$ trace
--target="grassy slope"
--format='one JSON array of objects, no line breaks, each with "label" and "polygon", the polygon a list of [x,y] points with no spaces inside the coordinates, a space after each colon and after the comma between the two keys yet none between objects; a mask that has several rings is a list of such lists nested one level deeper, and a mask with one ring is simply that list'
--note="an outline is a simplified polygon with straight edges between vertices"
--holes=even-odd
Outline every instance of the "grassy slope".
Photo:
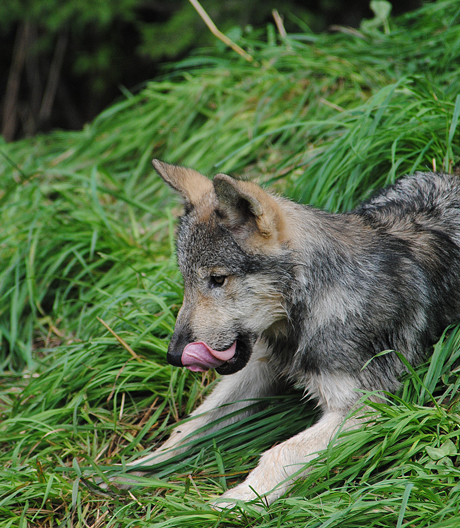
[{"label": "grassy slope", "polygon": [[[173,219],[177,203],[149,167],[151,156],[188,165],[208,173],[237,172],[270,184],[294,198],[334,210],[350,208],[371,190],[407,172],[432,168],[453,170],[460,155],[457,125],[460,109],[460,9],[454,0],[437,3],[391,23],[388,36],[379,29],[314,36],[306,32],[277,43],[273,32],[241,42],[257,60],[251,65],[220,49],[184,62],[173,74],[112,106],[82,132],[54,134],[1,146],[1,161],[0,319],[2,379],[0,389],[0,407],[3,419],[0,429],[0,526],[198,526],[340,526],[345,527],[458,526],[460,500],[458,370],[460,332],[455,329],[436,346],[434,359],[405,380],[400,398],[382,407],[375,427],[349,433],[290,495],[261,513],[246,505],[237,511],[217,513],[205,502],[244,476],[264,449],[303,428],[315,415],[295,394],[272,400],[252,418],[192,444],[190,456],[162,467],[143,486],[127,492],[99,493],[87,481],[103,467],[131,460],[157,441],[205,395],[213,381],[213,374],[195,375],[165,366],[164,356],[181,298],[181,282],[173,258]],[[134,352],[121,345],[98,319],[103,320]]]}]

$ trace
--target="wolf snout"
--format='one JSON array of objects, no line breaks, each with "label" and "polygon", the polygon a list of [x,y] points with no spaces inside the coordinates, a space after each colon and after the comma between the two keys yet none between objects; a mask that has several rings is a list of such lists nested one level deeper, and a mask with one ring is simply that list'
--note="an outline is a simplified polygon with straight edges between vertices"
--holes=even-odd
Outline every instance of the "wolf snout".
[{"label": "wolf snout", "polygon": [[189,332],[185,331],[184,332],[175,330],[168,347],[167,356],[167,362],[172,365],[178,367],[183,367],[182,358],[183,351],[187,345],[191,340],[191,336]]},{"label": "wolf snout", "polygon": [[190,370],[203,372],[212,368],[216,368],[221,366],[235,356],[237,343],[236,340],[228,349],[220,351],[212,349],[207,343],[200,341],[198,342],[189,343],[185,348],[182,355],[182,364]]},{"label": "wolf snout", "polygon": [[184,367],[195,372],[204,372],[211,369],[215,369],[220,374],[232,374],[240,370],[245,367],[252,353],[252,344],[255,340],[255,337],[250,335],[239,335],[234,342],[215,349],[203,341],[194,341],[191,332],[178,330],[176,324],[176,329],[172,337],[168,348],[167,357],[167,362],[172,365],[178,367]]},{"label": "wolf snout", "polygon": [[236,355],[237,341],[224,350],[215,350],[203,341],[190,342],[191,338],[188,332],[175,332],[168,347],[167,358],[168,363],[174,366],[181,367],[185,367],[192,371],[199,372],[203,372],[213,368],[218,368],[228,361],[233,359]]},{"label": "wolf snout", "polygon": [[167,357],[167,361],[170,365],[178,367],[183,367],[182,360],[182,353],[176,354],[178,353],[171,353],[168,347]]}]

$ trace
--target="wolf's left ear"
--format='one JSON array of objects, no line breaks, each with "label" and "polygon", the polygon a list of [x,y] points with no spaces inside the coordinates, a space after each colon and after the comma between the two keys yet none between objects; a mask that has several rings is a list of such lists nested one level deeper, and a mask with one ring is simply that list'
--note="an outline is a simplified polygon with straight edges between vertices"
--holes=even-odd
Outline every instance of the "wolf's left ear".
[{"label": "wolf's left ear", "polygon": [[283,235],[285,219],[280,207],[274,197],[267,193],[259,186],[251,182],[236,180],[225,174],[217,174],[213,180],[214,188],[219,203],[218,210],[225,225],[236,234],[247,238],[256,235],[266,240],[280,241]]},{"label": "wolf's left ear", "polygon": [[192,205],[196,205],[206,194],[213,192],[213,184],[209,179],[200,173],[192,169],[173,165],[154,159],[152,165],[165,182],[181,194],[185,201]]}]

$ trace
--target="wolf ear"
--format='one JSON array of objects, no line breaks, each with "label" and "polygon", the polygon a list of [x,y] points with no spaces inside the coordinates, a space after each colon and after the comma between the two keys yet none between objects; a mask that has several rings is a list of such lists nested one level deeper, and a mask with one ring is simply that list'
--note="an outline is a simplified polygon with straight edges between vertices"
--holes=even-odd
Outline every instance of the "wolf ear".
[{"label": "wolf ear", "polygon": [[218,174],[213,178],[214,189],[219,201],[218,211],[224,224],[236,234],[241,235],[247,238],[255,234],[266,240],[271,239],[277,242],[281,240],[284,228],[284,218],[279,205],[274,198],[257,185],[251,182],[236,180],[225,174]]},{"label": "wolf ear", "polygon": [[203,196],[213,191],[213,184],[207,177],[192,169],[186,168],[165,163],[155,158],[152,162],[153,167],[165,182],[181,194],[185,201],[192,205],[196,205]]}]

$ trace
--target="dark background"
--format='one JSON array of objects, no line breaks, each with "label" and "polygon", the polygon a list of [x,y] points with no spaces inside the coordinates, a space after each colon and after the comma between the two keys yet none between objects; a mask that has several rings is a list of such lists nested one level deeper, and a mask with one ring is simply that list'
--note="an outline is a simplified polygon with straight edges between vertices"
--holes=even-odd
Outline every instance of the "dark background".
[{"label": "dark background", "polygon": [[[4,0],[0,5],[0,111],[1,132],[5,140],[9,141],[57,128],[79,129],[120,96],[124,90],[137,91],[145,81],[165,72],[169,64],[187,55],[191,50],[212,44],[215,39],[188,0]],[[374,17],[367,0],[234,0],[202,0],[202,5],[219,29],[235,38],[249,28],[262,28],[273,21],[272,10],[276,8],[284,20],[284,26],[288,32],[304,31],[307,25],[313,32],[326,31],[332,24],[358,28],[362,19]],[[396,15],[421,6],[421,0],[392,0],[392,14]]]}]

